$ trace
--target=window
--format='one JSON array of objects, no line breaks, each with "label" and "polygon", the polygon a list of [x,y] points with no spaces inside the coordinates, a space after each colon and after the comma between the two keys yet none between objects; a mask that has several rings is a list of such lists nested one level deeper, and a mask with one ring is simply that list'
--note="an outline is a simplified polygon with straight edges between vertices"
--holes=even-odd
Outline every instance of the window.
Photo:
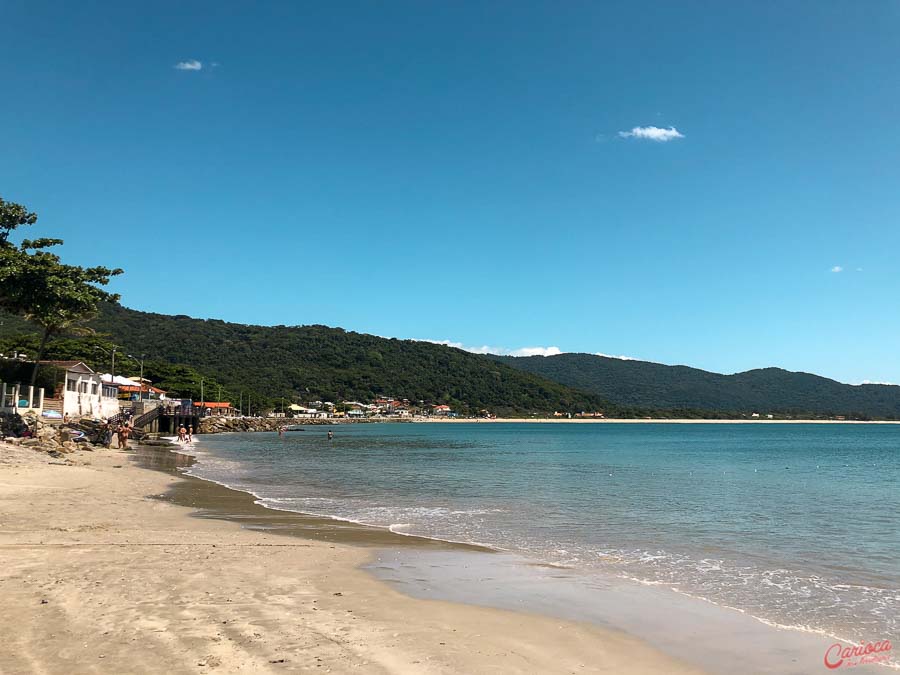
[{"label": "window", "polygon": [[97,383],[92,383],[91,386],[91,394],[93,395],[97,395],[98,391],[98,387]]},{"label": "window", "polygon": [[67,391],[73,392],[77,391],[76,384],[76,380],[72,379],[68,379],[67,382]]}]

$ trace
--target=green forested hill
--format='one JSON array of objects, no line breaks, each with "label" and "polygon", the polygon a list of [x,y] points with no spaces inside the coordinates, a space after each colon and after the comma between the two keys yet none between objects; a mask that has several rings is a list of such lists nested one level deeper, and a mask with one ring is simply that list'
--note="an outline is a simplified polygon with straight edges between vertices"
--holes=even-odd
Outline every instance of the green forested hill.
[{"label": "green forested hill", "polygon": [[618,359],[586,354],[564,354],[548,357],[495,357],[499,362],[581,390],[591,392],[621,405],[657,408],[693,408],[740,413],[759,413],[838,415],[900,419],[900,387],[889,385],[850,385],[807,373],[792,372],[777,368],[758,369],[731,375],[725,375],[683,366],[669,366],[656,363]]},{"label": "green forested hill", "polygon": [[[51,343],[47,358],[77,358],[108,371],[109,355],[93,346],[120,345],[117,373],[136,376],[138,366],[124,354],[147,354],[146,375],[160,386],[184,396],[200,398],[199,378],[205,378],[207,400],[216,400],[220,384],[225,399],[236,399],[239,391],[252,392],[254,401],[271,405],[279,399],[366,400],[382,395],[432,403],[447,403],[463,412],[487,409],[502,416],[602,409],[612,416],[719,417],[772,413],[780,415],[900,419],[900,387],[883,385],[852,386],[814,375],[769,368],[725,376],[693,368],[578,354],[566,354],[549,357],[500,357],[476,355],[441,345],[377,337],[323,326],[265,327],[146,313],[108,304],[91,324],[97,335],[81,338],[62,338]],[[0,353],[19,348],[34,353],[37,341],[30,326],[16,317],[0,316]]]},{"label": "green forested hill", "polygon": [[[273,401],[280,397],[338,401],[348,399],[369,400],[379,395],[407,398],[414,402],[446,403],[461,411],[487,410],[499,414],[551,413],[556,410],[576,411],[608,408],[602,399],[464,351],[430,343],[384,338],[322,326],[264,327],[147,313],[107,304],[89,326],[134,355],[147,354],[146,376],[163,386],[175,388],[183,395],[198,397],[199,375],[205,375],[207,399],[213,400],[220,383],[234,399],[239,389]],[[71,345],[56,345],[52,358],[76,356],[108,363],[108,357]],[[8,336],[20,334],[28,326],[16,318],[4,317],[0,333],[7,350],[16,347]],[[120,353],[119,373],[137,374],[135,364]]]}]

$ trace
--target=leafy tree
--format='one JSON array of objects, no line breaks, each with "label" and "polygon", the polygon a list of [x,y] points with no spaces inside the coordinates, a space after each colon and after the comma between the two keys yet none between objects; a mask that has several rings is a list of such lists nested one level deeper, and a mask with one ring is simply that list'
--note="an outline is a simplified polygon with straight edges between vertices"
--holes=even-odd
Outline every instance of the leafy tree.
[{"label": "leafy tree", "polygon": [[13,246],[8,241],[9,235],[16,229],[21,226],[33,224],[37,221],[37,214],[28,211],[25,207],[19,204],[7,202],[0,197],[0,248],[5,248]]},{"label": "leafy tree", "polygon": [[41,332],[41,341],[38,348],[31,380],[33,386],[38,372],[37,362],[41,359],[49,339],[65,330],[83,323],[95,316],[101,301],[116,302],[119,296],[99,288],[108,284],[110,277],[123,273],[121,269],[112,269],[100,266],[86,268],[63,263],[60,257],[46,249],[61,244],[63,240],[46,238],[34,240],[25,240],[17,247],[9,242],[9,235],[20,226],[35,224],[37,217],[20,205],[0,200],[0,308],[21,316],[39,328]]}]

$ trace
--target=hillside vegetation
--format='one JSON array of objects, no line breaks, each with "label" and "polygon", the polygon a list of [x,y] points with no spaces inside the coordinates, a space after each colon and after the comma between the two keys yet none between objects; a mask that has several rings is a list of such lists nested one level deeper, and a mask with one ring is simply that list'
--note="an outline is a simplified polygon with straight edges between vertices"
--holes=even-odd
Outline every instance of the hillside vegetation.
[{"label": "hillside vegetation", "polygon": [[[199,399],[199,377],[206,377],[206,400],[216,400],[219,384],[226,390],[223,397],[237,402],[238,391],[252,392],[255,398],[265,397],[271,407],[281,397],[291,400],[370,400],[378,395],[406,398],[413,402],[445,403],[464,413],[484,410],[503,415],[606,409],[607,405],[599,396],[587,394],[474,354],[441,345],[405,340],[389,339],[322,326],[264,327],[141,312],[108,303],[88,325],[109,342],[99,344],[108,351],[112,343],[124,346],[124,353],[146,354],[145,373],[153,382]],[[109,356],[93,350],[88,338],[52,342],[47,357],[58,358],[76,356],[108,370]],[[18,337],[29,331],[27,324],[14,318],[4,318],[0,333],[5,350],[32,346],[36,340]],[[118,373],[137,374],[136,364],[120,352]]]},{"label": "hillside vegetation", "polygon": [[587,354],[564,354],[548,357],[493,357],[500,363],[603,397],[620,405],[650,408],[695,408],[746,414],[754,412],[796,416],[808,414],[823,416],[843,415],[856,418],[900,419],[900,387],[891,385],[849,385],[816,375],[773,368],[758,369],[731,375],[725,375],[683,366],[671,366],[648,362],[618,359]]},{"label": "hillside vegetation", "polygon": [[[581,354],[526,357],[483,356],[432,343],[382,338],[324,326],[264,327],[141,312],[106,303],[90,325],[93,335],[60,337],[49,344],[47,358],[77,358],[104,372],[109,370],[109,351],[118,344],[117,373],[136,376],[139,365],[125,354],[146,354],[145,375],[158,385],[176,394],[200,399],[200,378],[204,379],[206,400],[227,400],[252,397],[255,409],[278,407],[281,400],[370,400],[378,396],[391,396],[429,404],[446,403],[465,414],[485,409],[502,416],[602,410],[610,417],[745,417],[755,412],[780,416],[900,419],[900,387],[885,385],[849,385],[811,374],[768,368],[727,375],[691,368]],[[0,315],[0,352],[8,353],[17,348],[34,353],[38,342],[36,331],[22,319]]]}]

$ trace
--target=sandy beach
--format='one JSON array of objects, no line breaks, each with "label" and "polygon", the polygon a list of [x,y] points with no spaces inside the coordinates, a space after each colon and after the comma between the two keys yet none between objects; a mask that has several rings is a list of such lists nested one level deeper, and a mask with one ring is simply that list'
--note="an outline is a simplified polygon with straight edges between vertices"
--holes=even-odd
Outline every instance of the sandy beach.
[{"label": "sandy beach", "polygon": [[697,672],[624,633],[542,616],[404,596],[360,569],[380,544],[372,532],[318,528],[313,519],[290,530],[289,536],[244,528],[235,522],[190,516],[198,509],[175,504],[211,498],[191,491],[209,489],[210,484],[140,467],[129,452],[98,449],[71,453],[62,461],[28,449],[0,444],[0,561],[0,629],[5,637],[0,650],[0,673],[366,672],[371,673],[680,673]]}]

